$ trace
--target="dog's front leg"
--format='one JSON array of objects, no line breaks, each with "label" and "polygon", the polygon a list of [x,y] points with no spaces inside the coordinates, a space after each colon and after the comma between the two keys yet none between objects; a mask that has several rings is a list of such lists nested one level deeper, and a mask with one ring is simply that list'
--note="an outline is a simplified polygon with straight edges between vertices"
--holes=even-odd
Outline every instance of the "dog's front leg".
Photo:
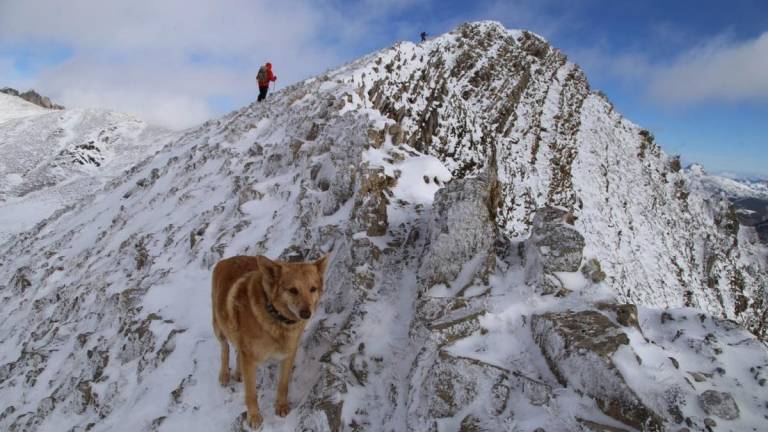
[{"label": "dog's front leg", "polygon": [[288,391],[293,369],[296,352],[295,348],[281,363],[279,380],[276,399],[275,411],[278,416],[284,417],[289,413],[290,409],[288,401]]},{"label": "dog's front leg", "polygon": [[256,428],[260,426],[263,420],[259,410],[258,399],[257,378],[256,369],[260,361],[243,350],[238,356],[241,361],[241,369],[243,376],[245,387],[245,401],[247,409],[247,417],[249,423],[252,428]]}]

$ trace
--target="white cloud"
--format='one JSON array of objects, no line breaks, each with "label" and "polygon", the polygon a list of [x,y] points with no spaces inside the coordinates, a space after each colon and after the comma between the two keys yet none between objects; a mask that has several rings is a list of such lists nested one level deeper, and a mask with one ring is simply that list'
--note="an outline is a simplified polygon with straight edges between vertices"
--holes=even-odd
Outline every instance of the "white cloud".
[{"label": "white cloud", "polygon": [[106,108],[134,115],[152,124],[161,124],[166,127],[179,130],[205,121],[213,117],[214,113],[203,99],[178,93],[167,93],[154,91],[148,92],[142,90],[136,91],[113,89],[94,91],[79,89],[65,90],[60,93],[61,100],[66,100],[72,106],[100,108]]},{"label": "white cloud", "polygon": [[768,101],[768,31],[753,40],[734,42],[723,36],[714,37],[703,44],[685,51],[668,61],[652,60],[647,52],[630,51],[619,53],[613,52],[605,45],[582,49],[571,50],[572,58],[582,66],[592,78],[608,75],[631,85],[639,85],[646,89],[649,99],[667,105],[688,105],[700,103]]},{"label": "white cloud", "polygon": [[[163,125],[176,128],[190,126],[214,115],[208,101],[212,98],[250,100],[255,92],[255,71],[265,60],[273,63],[281,87],[339,64],[344,57],[327,36],[342,32],[346,28],[343,17],[328,4],[313,6],[310,0],[279,2],[263,0],[135,0],[124,2],[93,0],[30,0],[11,2],[0,0],[0,42],[9,47],[33,44],[64,46],[74,54],[63,63],[44,68],[27,83],[62,104],[75,107],[97,106],[132,112]],[[5,69],[12,70],[12,65],[0,64]],[[4,81],[9,76],[0,68]]]},{"label": "white cloud", "polygon": [[681,56],[671,64],[659,67],[652,76],[650,83],[650,90],[653,97],[662,101],[677,104],[684,104],[708,101],[726,101],[730,102],[749,101],[768,101],[768,31],[754,40],[735,43],[718,38]]}]

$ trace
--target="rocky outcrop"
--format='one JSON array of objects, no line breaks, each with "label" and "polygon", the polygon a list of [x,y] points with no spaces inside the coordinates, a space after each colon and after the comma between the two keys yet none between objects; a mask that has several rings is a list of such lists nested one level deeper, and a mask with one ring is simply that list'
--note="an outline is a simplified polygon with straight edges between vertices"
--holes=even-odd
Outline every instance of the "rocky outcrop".
[{"label": "rocky outcrop", "polygon": [[36,91],[32,90],[27,91],[22,93],[12,88],[7,87],[0,89],[0,92],[14,96],[19,97],[29,102],[44,108],[57,110],[61,110],[66,109],[62,106],[54,103],[48,97],[40,95]]},{"label": "rocky outcrop", "polygon": [[497,238],[496,215],[499,202],[499,186],[494,172],[486,172],[478,176],[452,180],[436,193],[429,225],[428,245],[420,266],[419,275],[422,285],[426,289],[436,284],[450,285],[468,265],[475,268],[466,269],[466,276],[462,282],[465,285],[473,282],[476,277],[486,282],[488,274],[492,271],[495,264],[494,244]]},{"label": "rocky outcrop", "polygon": [[662,431],[662,421],[658,415],[646,406],[626,381],[612,361],[613,354],[621,348],[628,349],[629,339],[625,333],[605,316],[595,311],[549,313],[532,316],[531,330],[535,341],[541,348],[552,370],[562,384],[574,388],[595,399],[600,409],[606,414],[637,429],[652,431]]},{"label": "rocky outcrop", "polygon": [[369,236],[373,237],[385,235],[388,229],[387,206],[389,202],[389,190],[395,183],[395,179],[386,175],[383,169],[379,168],[368,168],[363,171],[360,180],[359,191],[355,199],[355,206],[353,212],[353,217],[358,221],[360,225],[357,229],[364,232]]},{"label": "rocky outcrop", "polygon": [[526,278],[530,284],[539,286],[544,294],[564,294],[565,286],[556,274],[560,272],[575,272],[579,270],[583,256],[583,251],[585,244],[584,237],[573,226],[573,216],[567,211],[553,207],[546,207],[536,211],[531,230],[531,236],[526,242],[525,248]]}]

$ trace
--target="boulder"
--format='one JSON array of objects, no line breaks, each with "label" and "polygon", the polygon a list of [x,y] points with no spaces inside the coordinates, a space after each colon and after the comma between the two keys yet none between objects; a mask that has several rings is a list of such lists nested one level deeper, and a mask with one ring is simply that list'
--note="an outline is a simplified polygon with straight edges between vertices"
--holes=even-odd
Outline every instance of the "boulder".
[{"label": "boulder", "polygon": [[535,342],[539,345],[549,366],[562,385],[568,386],[595,399],[599,408],[608,416],[640,430],[653,431],[662,431],[662,419],[645,405],[626,381],[612,361],[613,354],[624,345],[629,350],[629,339],[625,333],[605,316],[596,311],[566,312],[547,313],[533,316],[531,328]]},{"label": "boulder", "polygon": [[700,395],[698,399],[703,410],[709,415],[713,415],[726,420],[733,420],[739,418],[740,413],[739,408],[733,397],[730,393],[713,390],[707,390]]},{"label": "boulder", "polygon": [[581,234],[566,222],[569,212],[553,207],[546,207],[537,211],[534,217],[532,233],[529,245],[532,247],[532,252],[537,253],[544,272],[574,272],[578,270],[582,260],[585,243],[584,238]]},{"label": "boulder", "polygon": [[584,237],[568,223],[571,219],[567,211],[553,207],[545,207],[536,211],[530,237],[525,244],[526,281],[530,284],[540,286],[544,294],[551,294],[560,292],[564,288],[561,280],[554,275],[558,272],[577,272],[581,264],[585,242]]},{"label": "boulder", "polygon": [[499,191],[498,182],[494,174],[486,172],[476,177],[453,179],[435,194],[428,236],[429,242],[423,256],[418,275],[424,289],[440,283],[449,284],[457,278],[465,263],[475,263],[474,276],[485,279],[495,263],[494,246],[497,235],[495,219],[499,201]]}]

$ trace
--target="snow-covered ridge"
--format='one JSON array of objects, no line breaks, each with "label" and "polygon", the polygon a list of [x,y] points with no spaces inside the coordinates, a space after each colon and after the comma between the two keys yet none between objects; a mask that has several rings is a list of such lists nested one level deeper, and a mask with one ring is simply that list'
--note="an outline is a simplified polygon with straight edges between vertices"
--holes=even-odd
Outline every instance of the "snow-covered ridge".
[{"label": "snow-covered ridge", "polygon": [[[765,270],[748,235],[730,220],[727,202],[699,195],[647,133],[615,113],[606,99],[591,93],[581,70],[537,36],[486,24],[470,24],[422,44],[402,43],[271,95],[265,103],[256,103],[187,132],[98,191],[0,246],[0,428],[10,430],[174,431],[181,430],[241,430],[243,406],[242,386],[218,387],[218,348],[210,327],[210,268],[218,259],[241,253],[303,260],[331,251],[332,260],[322,305],[304,337],[289,397],[293,410],[285,420],[273,415],[275,368],[263,368],[258,375],[265,430],[547,430],[580,431],[592,423],[630,430],[643,422],[631,413],[653,413],[650,424],[704,430],[714,416],[724,430],[751,430],[768,414],[760,395],[768,354],[753,334],[722,318],[732,318],[758,335],[765,333]],[[589,331],[617,342],[612,353],[567,351],[559,321],[578,322],[585,315],[597,324]],[[698,401],[710,389],[731,393],[740,410],[740,418]],[[600,377],[578,375],[586,357],[604,362]],[[596,391],[595,377],[616,386]]]},{"label": "snow-covered ridge", "polygon": [[7,87],[3,88],[0,88],[0,93],[18,97],[35,105],[48,109],[60,110],[65,108],[62,106],[54,103],[47,97],[42,95],[31,89],[25,92],[21,92],[12,88]]},{"label": "snow-covered ridge", "polygon": [[0,124],[8,120],[18,118],[36,115],[40,115],[51,111],[41,107],[40,107],[17,97],[3,93],[0,93]]}]

